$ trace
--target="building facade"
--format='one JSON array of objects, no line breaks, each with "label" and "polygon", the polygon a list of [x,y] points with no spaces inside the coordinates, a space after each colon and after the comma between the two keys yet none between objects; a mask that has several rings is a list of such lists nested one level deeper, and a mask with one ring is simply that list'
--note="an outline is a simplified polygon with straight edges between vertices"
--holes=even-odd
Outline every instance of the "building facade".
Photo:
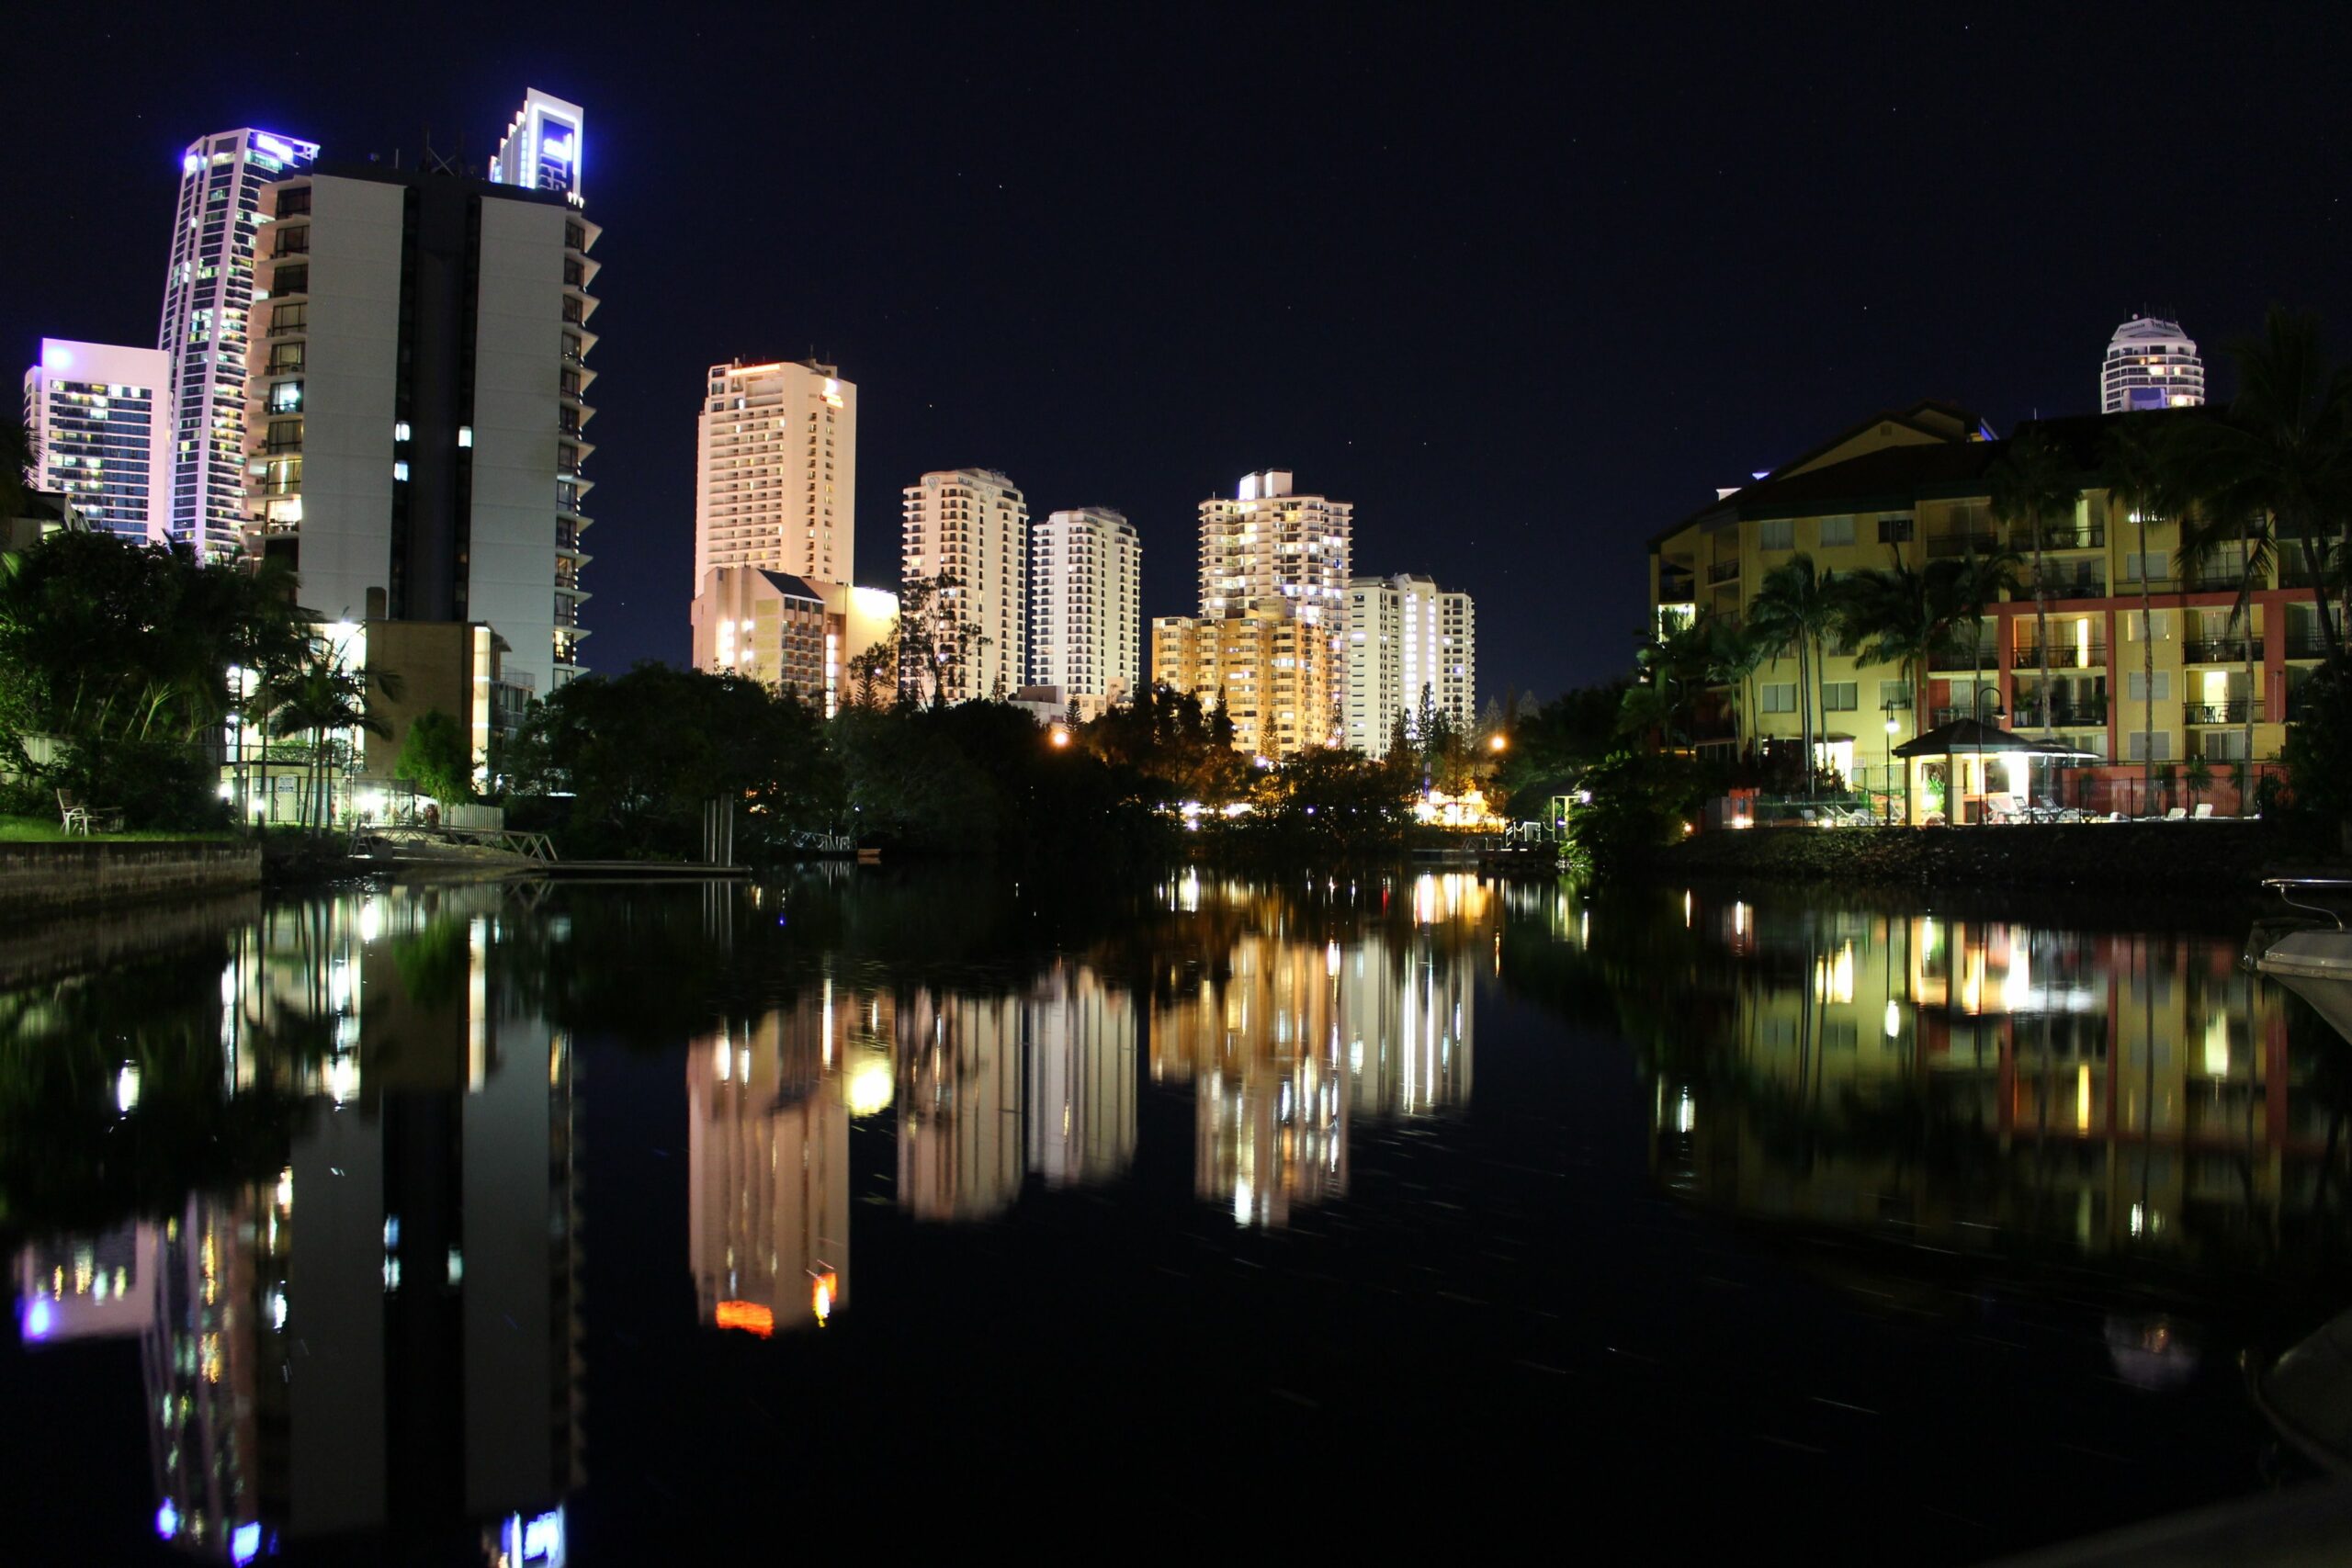
[{"label": "building facade", "polygon": [[168,539],[172,475],[171,356],[159,350],[44,338],[39,363],[26,372],[23,387],[29,489],[62,495],[90,525],[134,541],[161,544]]},{"label": "building facade", "polygon": [[2100,383],[2102,412],[2109,414],[2201,405],[2206,401],[2205,372],[2197,346],[2176,321],[2137,316],[2120,325],[2110,339],[2102,366]]},{"label": "building facade", "polygon": [[1313,747],[1338,744],[1340,715],[1335,701],[1331,639],[1322,624],[1308,621],[1295,602],[1277,596],[1216,615],[1159,617],[1152,623],[1152,668],[1155,683],[1200,699],[1207,706],[1222,705],[1231,717],[1236,750],[1279,760]]},{"label": "building facade", "polygon": [[799,698],[830,716],[856,694],[854,660],[888,636],[898,610],[894,593],[752,568],[721,567],[710,572],[694,603],[693,657],[695,669],[713,673],[738,673]]},{"label": "building facade", "polygon": [[[1939,403],[1875,415],[1656,536],[1651,542],[1651,598],[1657,623],[1668,631],[1703,614],[1736,619],[1748,615],[1766,572],[1801,554],[1839,574],[2016,550],[2028,560],[2023,583],[1987,607],[1982,632],[1933,652],[1917,678],[1831,644],[1820,658],[1814,691],[1799,691],[1793,654],[1767,659],[1734,688],[1723,686],[1690,721],[1696,746],[1724,752],[1797,742],[1805,708],[1815,713],[1818,762],[1862,788],[1883,791],[1917,818],[1951,811],[1967,819],[2062,792],[2064,805],[2132,812],[2185,803],[2183,772],[2201,765],[2213,780],[2200,798],[2224,811],[2237,809],[2237,764],[2248,764],[2247,787],[2278,753],[2303,686],[2324,657],[2313,592],[2293,557],[2253,574],[2233,547],[2184,566],[2176,521],[2136,514],[2115,495],[2101,467],[2106,434],[2120,416],[2090,416],[2027,424],[2070,456],[2078,492],[2072,514],[2045,526],[2040,596],[2049,642],[2040,640],[2030,540],[1995,518],[1989,471],[2007,448],[1970,414]],[[1892,751],[1926,730],[1957,717],[1977,717],[2038,740],[2062,741],[2086,755],[2083,765],[2057,771],[2017,758],[1954,759],[1960,777],[1945,802],[1941,760],[1908,770]],[[2195,420],[2194,409],[2142,417]],[[2245,619],[2234,616],[2242,586],[2248,589]],[[2041,722],[2046,661],[2049,724]]]},{"label": "building facade", "polygon": [[695,587],[699,593],[708,572],[721,567],[752,567],[842,583],[854,580],[856,429],[856,387],[840,378],[838,367],[812,360],[745,366],[740,361],[709,367],[697,429]]},{"label": "building facade", "polygon": [[255,354],[246,390],[249,547],[289,559],[299,573],[300,602],[324,619],[484,622],[506,642],[505,679],[543,695],[580,672],[586,479],[590,332],[597,231],[566,195],[374,166],[284,179],[264,192],[254,309],[265,352]]},{"label": "building facade", "polygon": [[902,491],[902,582],[940,584],[923,612],[935,626],[958,626],[973,629],[968,640],[944,634],[937,638],[933,668],[921,678],[926,692],[934,680],[947,703],[1014,695],[1026,682],[1029,523],[1025,499],[1006,475],[989,468],[932,471]]},{"label": "building facade", "polygon": [[204,136],[186,148],[157,346],[170,357],[171,452],[169,537],[210,558],[240,548],[244,520],[245,393],[254,278],[255,239],[264,186],[309,168],[320,152],[317,144],[248,128]]},{"label": "building facade", "polygon": [[1138,680],[1140,653],[1140,548],[1135,527],[1116,510],[1091,507],[1056,512],[1032,530],[1029,577],[1029,683],[1057,689],[1061,700],[1088,720],[1133,695]]},{"label": "building facade", "polygon": [[1341,637],[1340,675],[1343,743],[1370,758],[1385,758],[1396,720],[1402,715],[1409,729],[1419,725],[1423,697],[1459,731],[1476,728],[1476,606],[1468,593],[1442,591],[1428,577],[1404,573],[1391,578],[1357,578],[1348,585]]},{"label": "building facade", "polygon": [[1295,492],[1293,473],[1270,469],[1243,477],[1233,498],[1206,499],[1199,506],[1199,615],[1215,616],[1273,596],[1293,600],[1308,624],[1334,620],[1351,573],[1353,503]]}]

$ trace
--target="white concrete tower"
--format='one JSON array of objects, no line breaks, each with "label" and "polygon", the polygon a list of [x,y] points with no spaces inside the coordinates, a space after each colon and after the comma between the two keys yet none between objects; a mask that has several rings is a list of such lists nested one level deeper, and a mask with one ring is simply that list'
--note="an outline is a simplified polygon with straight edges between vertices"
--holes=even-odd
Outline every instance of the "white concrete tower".
[{"label": "white concrete tower", "polygon": [[1199,504],[1199,614],[1216,616],[1264,598],[1282,597],[1293,600],[1299,620],[1309,625],[1333,621],[1351,574],[1352,503],[1294,492],[1291,472],[1270,469],[1243,477],[1233,499],[1211,498]]},{"label": "white concrete tower", "polygon": [[166,542],[171,480],[170,356],[160,350],[44,338],[40,360],[24,378],[24,415],[30,489],[62,493],[92,526],[142,544]]},{"label": "white concrete tower", "polygon": [[1140,548],[1135,527],[1116,510],[1092,507],[1056,512],[1031,530],[1029,684],[1059,688],[1061,698],[1091,720],[1109,705],[1127,701],[1138,686],[1140,658]]},{"label": "white concrete tower", "polygon": [[1388,578],[1358,578],[1348,585],[1340,677],[1343,741],[1371,759],[1385,757],[1396,716],[1402,712],[1409,728],[1417,725],[1424,690],[1449,721],[1462,730],[1475,727],[1475,607],[1468,593],[1442,592],[1429,577],[1405,574]]},{"label": "white concrete tower", "polygon": [[707,574],[721,567],[750,567],[834,582],[853,581],[857,403],[855,385],[841,378],[838,367],[811,360],[744,366],[740,360],[709,367],[698,418],[694,593],[703,592]]},{"label": "white concrete tower", "polygon": [[244,518],[244,397],[249,347],[248,318],[254,298],[254,241],[263,186],[309,167],[319,152],[317,144],[252,129],[239,129],[201,138],[186,148],[157,347],[171,356],[172,450],[168,536],[209,558],[238,549]]},{"label": "white concrete tower", "polygon": [[[909,590],[919,582],[951,578],[932,615],[941,623],[967,624],[977,628],[976,640],[957,657],[951,651],[935,676],[947,702],[1012,696],[1024,682],[1027,656],[1028,513],[1023,493],[1004,473],[981,468],[930,472],[903,491],[901,615],[910,606]],[[927,695],[933,677],[926,675],[922,683]]]},{"label": "white concrete tower", "polygon": [[2108,347],[2101,372],[2102,412],[2109,414],[2154,409],[2201,405],[2206,401],[2204,367],[2194,340],[2188,337],[2177,321],[2149,317],[2135,317],[2118,327]]}]

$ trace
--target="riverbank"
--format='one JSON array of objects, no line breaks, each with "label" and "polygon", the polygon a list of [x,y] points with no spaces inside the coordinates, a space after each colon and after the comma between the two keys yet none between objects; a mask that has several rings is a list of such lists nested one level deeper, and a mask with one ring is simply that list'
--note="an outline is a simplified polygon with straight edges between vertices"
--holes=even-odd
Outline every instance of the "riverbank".
[{"label": "riverbank", "polygon": [[81,840],[61,842],[0,842],[0,922],[25,922],[90,910],[243,891],[259,887],[263,879],[260,846],[229,840]]},{"label": "riverbank", "polygon": [[1688,879],[1738,879],[1962,889],[2065,889],[2142,896],[2253,895],[2262,876],[2286,871],[2308,872],[2340,859],[2324,827],[2283,820],[2214,820],[1946,828],[1785,828],[1709,831],[1657,852],[1644,868],[1654,874]]}]

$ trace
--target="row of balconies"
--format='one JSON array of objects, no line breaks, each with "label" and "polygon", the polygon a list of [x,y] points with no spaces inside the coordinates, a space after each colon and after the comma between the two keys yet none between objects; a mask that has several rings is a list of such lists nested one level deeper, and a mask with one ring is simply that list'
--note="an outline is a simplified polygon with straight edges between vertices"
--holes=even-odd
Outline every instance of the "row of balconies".
[{"label": "row of balconies", "polygon": [[[2236,665],[2265,658],[2265,638],[2252,637],[2191,638],[2182,645],[2181,662],[2186,665]],[[1927,668],[1938,673],[1980,669],[1989,671],[1999,667],[1999,646],[1986,642],[1973,649],[1966,646],[1937,651],[1929,656]],[[2109,649],[2103,638],[2093,638],[2085,643],[2054,640],[2050,646],[2050,669],[2090,669],[2109,667]],[[2316,661],[2325,657],[2324,644],[2316,633],[2290,632],[2285,639],[2284,657],[2291,661]],[[2008,666],[2020,671],[2042,667],[2041,645],[2028,644],[2014,647]],[[2136,661],[2138,654],[2129,653],[2125,662]]]}]

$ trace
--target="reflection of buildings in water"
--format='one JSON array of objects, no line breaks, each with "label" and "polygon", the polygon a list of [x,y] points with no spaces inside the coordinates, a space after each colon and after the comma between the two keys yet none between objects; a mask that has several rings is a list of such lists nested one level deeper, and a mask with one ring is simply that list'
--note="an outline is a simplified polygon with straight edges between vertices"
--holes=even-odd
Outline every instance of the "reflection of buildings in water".
[{"label": "reflection of buildings in water", "polygon": [[[285,1169],[273,1183],[190,1201],[181,1214],[138,1230],[120,1286],[147,1309],[141,1331],[161,1535],[202,1556],[238,1561],[275,1544],[383,1534],[432,1551],[511,1540],[518,1562],[528,1534],[542,1563],[561,1562],[561,1499],[579,1482],[576,1265],[569,1045],[496,981],[503,932],[495,891],[449,897],[399,892],[273,909],[235,942],[220,987],[223,1081],[233,1092],[273,1074],[276,1088],[310,1097]],[[93,1299],[104,1241],[53,1249],[70,1260],[88,1251]],[[35,1286],[42,1254],[19,1259],[19,1286]],[[50,1266],[51,1288],[74,1282]]]},{"label": "reflection of buildings in water", "polygon": [[788,1007],[693,1040],[688,1047],[690,1255],[702,1321],[765,1336],[779,1328],[819,1324],[849,1303],[850,1118],[887,1108],[893,1091],[888,1049],[893,1003],[880,993],[840,991],[829,973]]},{"label": "reflection of buildings in water", "polygon": [[1011,1204],[1023,1179],[1022,1010],[1019,998],[939,992],[917,988],[899,1009],[898,1199],[917,1219],[961,1221],[991,1217]]},{"label": "reflection of buildings in water", "polygon": [[1118,1177],[1132,1161],[1135,1141],[1135,1015],[1132,998],[1086,965],[1058,959],[1024,994],[981,996],[917,987],[899,1010],[899,1198],[916,1218],[929,1220],[967,1220],[991,1217],[1010,1206],[1031,1170],[1051,1186],[1092,1183]]},{"label": "reflection of buildings in water", "polygon": [[1484,921],[1490,894],[1475,877],[1450,874],[1419,876],[1409,887],[1410,933],[1397,942],[1375,927],[1347,943],[1251,931],[1235,939],[1222,973],[1162,1008],[1152,1021],[1151,1070],[1154,1081],[1193,1081],[1196,1087],[1196,1190],[1202,1197],[1231,1207],[1238,1224],[1283,1224],[1294,1203],[1315,1203],[1347,1190],[1350,1122],[1422,1113],[1467,1101],[1471,1085],[1475,986],[1458,938]]},{"label": "reflection of buildings in water", "polygon": [[[1655,1086],[1661,1178],[1705,1199],[1763,1213],[1836,1224],[1899,1224],[1982,1242],[1994,1225],[2056,1233],[2088,1251],[2194,1248],[2188,1232],[2234,1233],[2307,1187],[2326,1131],[2288,1053],[2286,997],[2237,969],[2235,949],[2206,940],[2050,931],[2016,924],[1835,911],[1777,929],[1746,904],[1708,908],[1701,899],[1701,939],[1738,958],[1727,1005],[1736,1071],[1713,1082],[1737,1086],[1733,1104],[1671,1073]],[[1981,1147],[2003,1178],[1989,1188],[1922,1170],[1923,1140]],[[1806,1131],[1803,1156],[1787,1147],[1792,1111]]]},{"label": "reflection of buildings in water", "polygon": [[1125,991],[1107,987],[1091,968],[1058,959],[1040,979],[1025,1004],[1031,1029],[1028,1165],[1050,1187],[1090,1185],[1116,1178],[1133,1162],[1136,1130],[1136,1018],[1132,999]]}]

